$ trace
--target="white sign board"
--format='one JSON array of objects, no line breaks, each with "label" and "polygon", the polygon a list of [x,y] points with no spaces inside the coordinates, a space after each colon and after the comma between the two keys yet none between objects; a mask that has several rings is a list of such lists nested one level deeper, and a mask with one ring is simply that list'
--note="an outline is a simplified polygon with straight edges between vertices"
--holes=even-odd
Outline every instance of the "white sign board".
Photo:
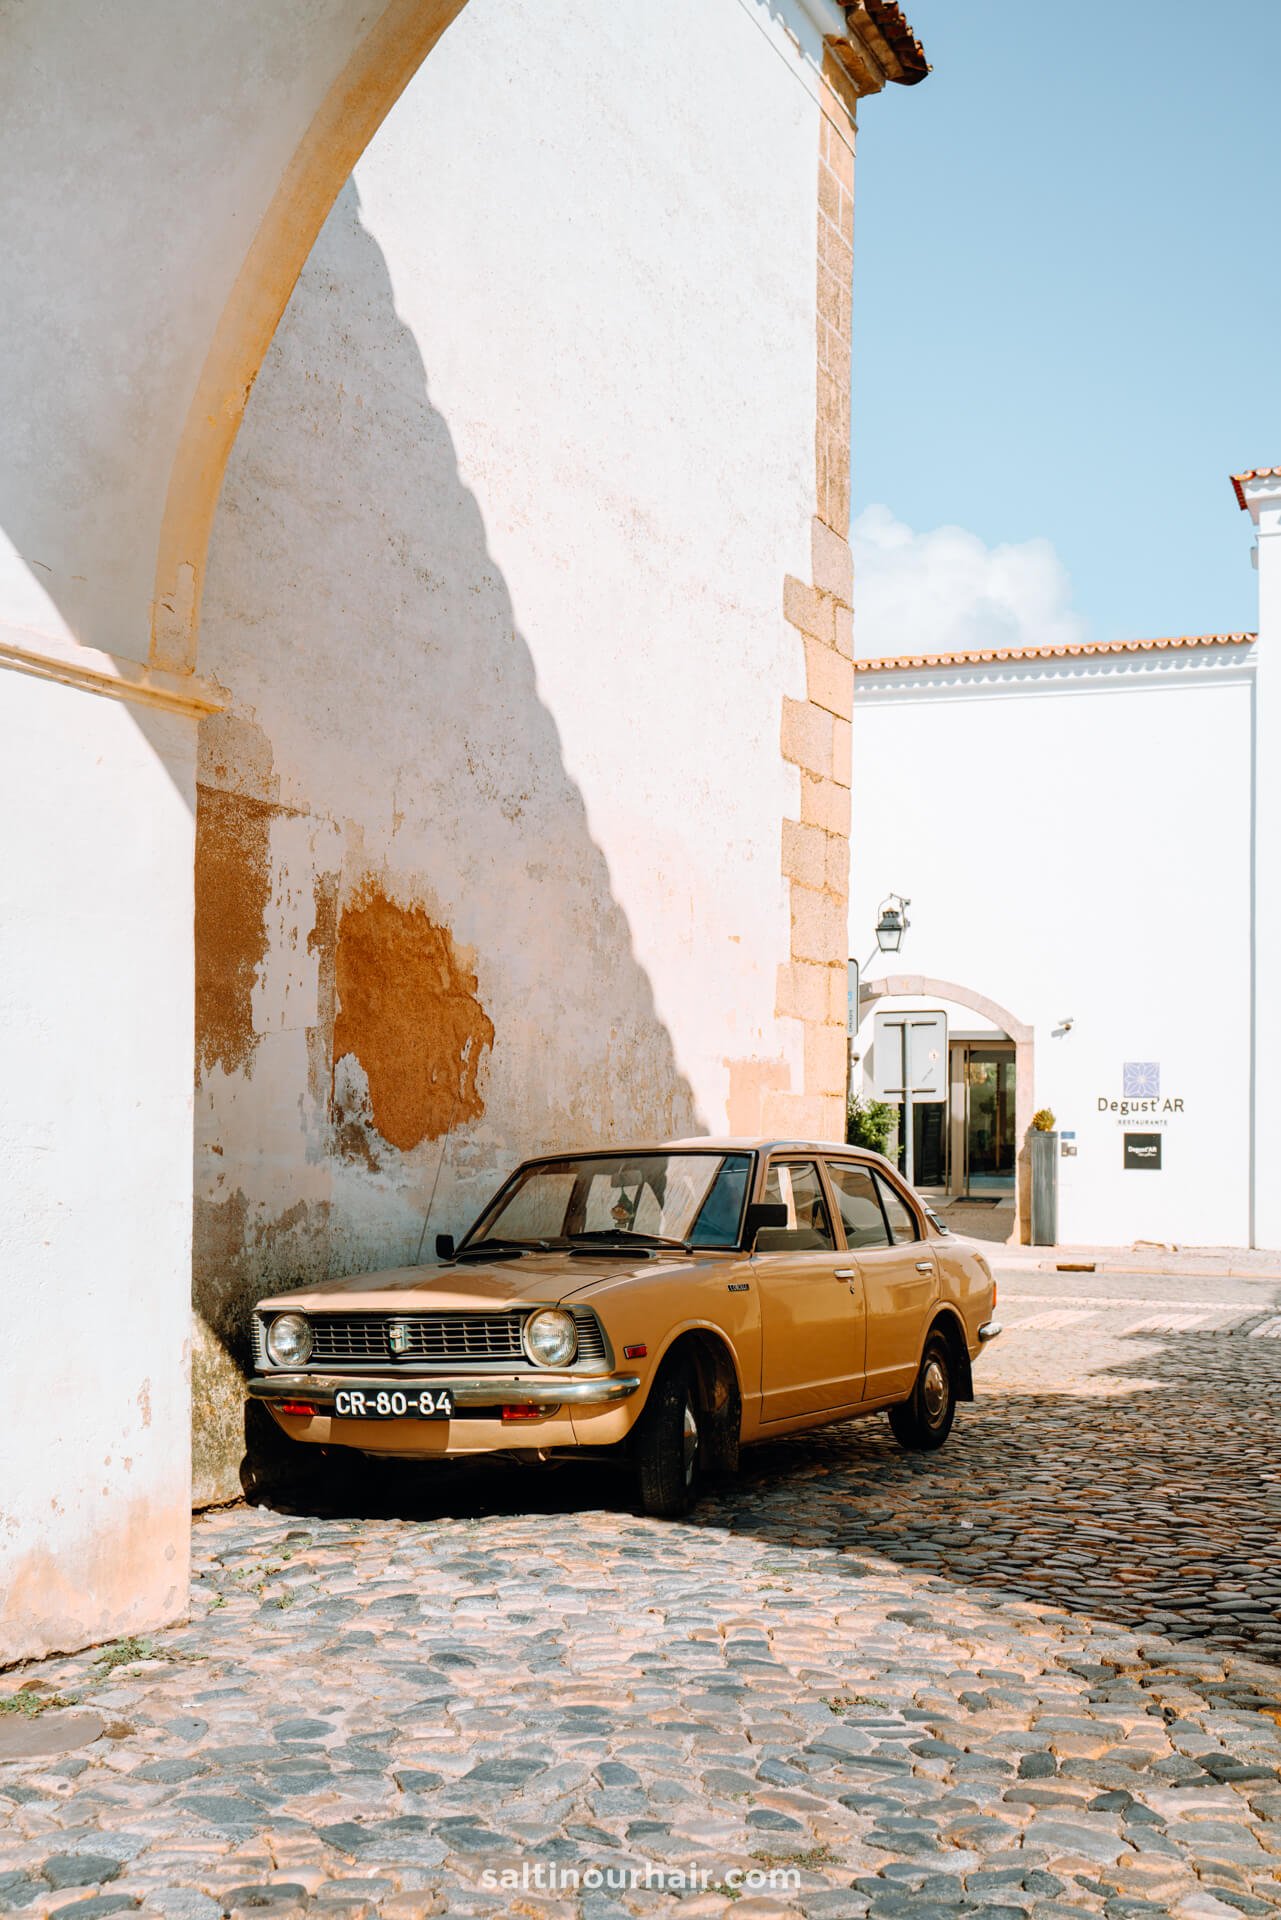
[{"label": "white sign board", "polygon": [[885,1009],[874,1016],[874,1073],[877,1099],[896,1105],[910,1096],[912,1104],[945,1102],[948,1096],[948,1048],[947,1015],[942,1011],[898,1012]]}]

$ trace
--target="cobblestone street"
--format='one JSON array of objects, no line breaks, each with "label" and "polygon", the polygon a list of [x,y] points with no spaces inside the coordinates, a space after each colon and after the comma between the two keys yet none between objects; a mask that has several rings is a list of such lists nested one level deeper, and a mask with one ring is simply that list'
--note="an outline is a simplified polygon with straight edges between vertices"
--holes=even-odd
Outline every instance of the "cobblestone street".
[{"label": "cobblestone street", "polygon": [[881,1418],[761,1449],[682,1526],[635,1518],[624,1482],[584,1469],[544,1477],[495,1468],[437,1486],[389,1478],[354,1512],[228,1508],[198,1521],[192,1623],[144,1642],[47,1662],[0,1678],[5,1700],[24,1684],[53,1709],[0,1716],[0,1755],[46,1741],[46,1753],[0,1760],[0,1909],[91,1919],[114,1912],[213,1920],[221,1913],[397,1920],[432,1912],[620,1920],[631,1914],[768,1916],[1174,1914],[1193,1920],[1281,1912],[1281,1468],[1275,1434],[1281,1386],[1281,1283],[1258,1279],[1018,1273],[1001,1283],[1002,1338],[976,1369],[980,1393],[939,1456],[902,1455]]}]

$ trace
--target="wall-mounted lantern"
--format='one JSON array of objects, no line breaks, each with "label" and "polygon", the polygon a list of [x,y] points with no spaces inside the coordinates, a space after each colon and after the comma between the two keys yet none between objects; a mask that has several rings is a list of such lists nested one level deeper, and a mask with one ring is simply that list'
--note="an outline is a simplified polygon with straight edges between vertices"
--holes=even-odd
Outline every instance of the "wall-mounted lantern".
[{"label": "wall-mounted lantern", "polygon": [[911,902],[899,894],[891,894],[881,905],[878,921],[875,931],[878,948],[883,953],[895,953],[899,951],[903,936],[910,924],[906,910]]}]

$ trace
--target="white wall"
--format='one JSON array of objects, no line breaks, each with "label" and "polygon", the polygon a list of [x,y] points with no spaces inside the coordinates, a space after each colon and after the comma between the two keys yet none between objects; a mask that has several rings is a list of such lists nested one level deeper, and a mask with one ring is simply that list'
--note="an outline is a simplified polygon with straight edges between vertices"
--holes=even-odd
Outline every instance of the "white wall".
[{"label": "white wall", "polygon": [[[1140,1238],[1201,1244],[1245,1244],[1249,1229],[1250,689],[1246,672],[1218,658],[1204,669],[1188,656],[1137,681],[1126,668],[1088,680],[1060,662],[1047,673],[993,669],[983,691],[974,679],[947,692],[878,691],[870,679],[856,685],[854,729],[854,885],[850,952],[867,954],[880,898],[894,889],[912,897],[911,927],[894,970],[955,981],[996,1001],[1035,1029],[1036,1101],[1077,1135],[1078,1157],[1061,1161],[1060,1240],[1121,1245]],[[1121,1099],[1125,1062],[1159,1062],[1162,1099],[1182,1099],[1185,1110],[1130,1117],[1099,1109],[1099,1100]],[[1164,1133],[1161,1172],[1124,1171],[1121,1139],[1126,1127]],[[1053,1032],[1066,1015],[1075,1022],[1067,1035]]]},{"label": "white wall", "polygon": [[[784,574],[808,577],[814,489],[817,112],[810,78],[772,11],[727,0],[661,0],[644,23],[586,0],[472,0],[371,145],[310,259],[252,395],[214,528],[201,666],[230,692],[231,719],[206,723],[200,766],[209,859],[222,887],[240,834],[263,909],[240,967],[254,980],[245,1033],[205,1068],[197,1100],[198,1411],[216,1433],[198,1446],[198,1493],[232,1490],[241,1437],[235,1352],[253,1294],[282,1280],[412,1258],[443,1153],[433,1230],[461,1226],[519,1156],[541,1147],[725,1127],[734,1066],[779,1060],[801,1088],[800,1026],[775,1019],[778,968],[790,951],[780,823],[799,814],[798,774],[779,757],[782,697],[804,694],[802,646],[781,616]],[[342,973],[343,911],[365,888],[447,932],[493,1028],[472,1110],[394,1143],[364,1103],[362,1048],[334,1062],[334,972]],[[395,1000],[395,955],[378,964],[410,1048],[437,1017]],[[445,1036],[437,1070],[459,1079]]]},{"label": "white wall", "polygon": [[133,0],[127,9],[56,6],[18,0],[0,23],[0,114],[7,146],[6,191],[0,195],[0,257],[5,261],[6,323],[0,335],[0,386],[7,448],[0,483],[0,623],[63,634],[134,659],[147,658],[160,523],[175,450],[217,321],[259,220],[327,88],[369,26],[369,9],[355,0],[283,0],[266,11],[253,0]]},{"label": "white wall", "polygon": [[1281,995],[1277,991],[1281,960],[1281,864],[1276,855],[1281,842],[1281,675],[1276,653],[1281,644],[1281,472],[1274,470],[1245,485],[1244,492],[1257,533],[1257,560],[1259,580],[1259,633],[1255,693],[1255,761],[1257,773],[1255,928],[1254,937],[1256,1003],[1254,1108],[1256,1121],[1254,1234],[1256,1245],[1281,1249],[1281,1183],[1276,1174],[1281,1161],[1281,1108],[1275,1093],[1275,1064],[1281,1056]]},{"label": "white wall", "polygon": [[0,1026],[6,1038],[0,1098],[0,1236],[5,1364],[0,1371],[0,1659],[9,1660],[165,1624],[183,1614],[187,1601],[190,1472],[186,1444],[189,1402],[191,879],[195,725],[15,672],[0,673],[0,816],[6,827],[0,873]]}]

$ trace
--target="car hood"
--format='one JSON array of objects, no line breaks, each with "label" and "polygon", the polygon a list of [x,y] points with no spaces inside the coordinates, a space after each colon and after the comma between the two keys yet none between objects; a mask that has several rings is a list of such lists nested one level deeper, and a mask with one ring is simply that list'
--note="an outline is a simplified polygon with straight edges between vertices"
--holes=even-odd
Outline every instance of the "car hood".
[{"label": "car hood", "polygon": [[259,1306],[319,1312],[375,1312],[488,1311],[535,1302],[553,1302],[578,1298],[632,1282],[687,1275],[707,1262],[705,1257],[661,1251],[653,1258],[636,1261],[630,1257],[549,1253],[496,1262],[392,1269],[340,1277],[295,1291],[264,1297]]}]

